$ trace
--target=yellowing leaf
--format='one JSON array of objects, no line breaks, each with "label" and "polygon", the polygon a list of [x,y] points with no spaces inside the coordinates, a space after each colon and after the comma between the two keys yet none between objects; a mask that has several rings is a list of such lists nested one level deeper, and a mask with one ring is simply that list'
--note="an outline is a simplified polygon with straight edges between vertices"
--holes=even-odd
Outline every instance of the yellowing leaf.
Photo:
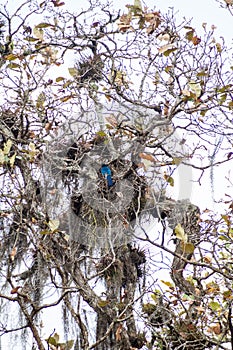
[{"label": "yellowing leaf", "polygon": [[108,305],[109,303],[109,301],[107,300],[100,299],[97,304],[98,304],[99,307],[104,307]]},{"label": "yellowing leaf", "polygon": [[34,27],[33,32],[36,38],[40,40],[41,41],[43,41],[43,38],[44,34],[42,29],[37,27]]},{"label": "yellowing leaf", "polygon": [[7,60],[11,61],[17,59],[18,58],[17,55],[11,53],[9,54],[4,56],[4,59]]},{"label": "yellowing leaf", "polygon": [[187,235],[184,230],[180,223],[178,223],[175,228],[174,231],[175,234],[177,238],[186,243],[187,243]]},{"label": "yellowing leaf", "polygon": [[218,52],[221,53],[222,51],[222,47],[220,43],[216,43],[216,47]]},{"label": "yellowing leaf", "polygon": [[0,164],[4,164],[5,160],[5,156],[3,150],[0,149]]},{"label": "yellowing leaf", "polygon": [[188,84],[188,85],[190,89],[196,96],[197,97],[199,97],[200,96],[202,91],[200,83],[198,83],[194,81],[190,81]]},{"label": "yellowing leaf", "polygon": [[169,182],[170,186],[172,186],[173,188],[174,184],[174,180],[171,176],[166,174],[165,172],[164,174],[164,178],[167,182],[168,184]]},{"label": "yellowing leaf", "polygon": [[72,77],[76,77],[78,75],[78,71],[77,68],[73,67],[69,68],[68,69],[69,73]]},{"label": "yellowing leaf", "polygon": [[38,150],[36,148],[34,143],[30,142],[29,144],[29,148],[28,153],[30,157],[31,162],[32,161],[37,153],[38,153]]},{"label": "yellowing leaf", "polygon": [[178,165],[182,162],[182,158],[180,157],[174,157],[172,161],[173,164]]},{"label": "yellowing leaf", "polygon": [[15,162],[16,154],[15,152],[13,155],[13,157],[12,155],[9,159],[10,166],[13,167]]},{"label": "yellowing leaf", "polygon": [[45,100],[46,102],[46,97],[44,92],[41,92],[38,97],[36,103],[36,107],[39,109],[43,107]]},{"label": "yellowing leaf", "polygon": [[12,141],[11,140],[7,140],[7,141],[4,145],[3,151],[4,155],[8,155],[11,149],[12,145]]},{"label": "yellowing leaf", "polygon": [[213,301],[211,301],[208,306],[213,310],[211,311],[219,311],[217,310],[221,309],[221,305],[217,302]]},{"label": "yellowing leaf", "polygon": [[60,99],[61,102],[66,102],[72,98],[73,98],[73,95],[67,95],[69,96],[65,96],[61,98]]},{"label": "yellowing leaf", "polygon": [[186,242],[182,241],[181,244],[182,249],[184,253],[188,254],[192,254],[194,251],[195,247],[192,243],[188,242]]},{"label": "yellowing leaf", "polygon": [[56,82],[59,82],[64,80],[66,78],[62,77],[57,77],[56,80]]},{"label": "yellowing leaf", "polygon": [[171,282],[162,280],[160,281],[167,286],[172,289],[174,289],[174,286]]},{"label": "yellowing leaf", "polygon": [[59,219],[52,219],[54,220],[49,220],[48,225],[51,231],[54,232],[59,228],[60,223]]},{"label": "yellowing leaf", "polygon": [[53,26],[54,25],[52,25],[48,23],[41,23],[37,25],[34,27],[40,29],[41,28],[45,28]]},{"label": "yellowing leaf", "polygon": [[13,63],[9,63],[7,66],[7,68],[11,69],[15,69],[20,67],[20,65],[16,63],[12,62]]}]

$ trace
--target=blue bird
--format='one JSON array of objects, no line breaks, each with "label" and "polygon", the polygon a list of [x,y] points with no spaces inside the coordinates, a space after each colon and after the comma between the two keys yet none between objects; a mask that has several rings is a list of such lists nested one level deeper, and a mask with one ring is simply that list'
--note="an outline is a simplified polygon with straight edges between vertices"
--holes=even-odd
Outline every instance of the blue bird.
[{"label": "blue bird", "polygon": [[110,187],[114,185],[111,175],[111,171],[109,167],[105,164],[103,164],[101,168],[101,173],[105,178],[106,176],[108,187]]}]

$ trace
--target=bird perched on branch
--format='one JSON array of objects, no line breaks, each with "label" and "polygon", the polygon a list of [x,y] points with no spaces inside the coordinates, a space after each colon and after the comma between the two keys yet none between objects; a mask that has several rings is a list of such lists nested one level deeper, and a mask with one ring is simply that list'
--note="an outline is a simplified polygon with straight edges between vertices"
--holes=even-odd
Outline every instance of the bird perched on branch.
[{"label": "bird perched on branch", "polygon": [[109,188],[114,185],[111,175],[112,175],[111,172],[110,167],[105,164],[103,164],[101,168],[101,173],[107,180],[108,188]]}]

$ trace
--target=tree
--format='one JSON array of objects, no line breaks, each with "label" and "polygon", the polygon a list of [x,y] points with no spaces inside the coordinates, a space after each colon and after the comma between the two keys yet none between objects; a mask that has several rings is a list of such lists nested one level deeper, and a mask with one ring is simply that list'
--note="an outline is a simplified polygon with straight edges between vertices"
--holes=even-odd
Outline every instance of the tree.
[{"label": "tree", "polygon": [[[181,169],[180,186],[184,187],[182,171],[190,176],[191,169],[200,183],[207,169],[211,170],[211,184],[215,167],[232,161],[232,68],[224,41],[215,39],[215,26],[195,29],[189,21],[177,23],[174,12],[163,13],[143,7],[140,1],[126,7],[123,12],[112,9],[109,3],[92,2],[77,14],[68,10],[62,0],[38,1],[25,0],[12,12],[6,5],[1,7],[1,46],[1,90],[2,94],[0,162],[1,166],[1,332],[4,340],[10,333],[12,348],[44,349],[125,349],[226,349],[233,345],[232,306],[232,198],[227,193],[224,200],[225,210],[220,214],[202,210],[187,199],[170,197],[169,192],[176,184],[176,175]],[[99,170],[104,163],[110,168],[113,187]],[[15,316],[12,320],[7,310],[12,310]],[[54,314],[59,315],[59,321],[50,318]],[[190,181],[185,194],[189,194]]]}]

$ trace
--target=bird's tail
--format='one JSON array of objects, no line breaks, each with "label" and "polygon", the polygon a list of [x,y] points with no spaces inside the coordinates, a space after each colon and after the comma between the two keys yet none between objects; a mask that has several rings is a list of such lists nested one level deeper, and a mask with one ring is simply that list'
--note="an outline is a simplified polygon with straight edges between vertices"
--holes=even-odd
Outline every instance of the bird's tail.
[{"label": "bird's tail", "polygon": [[114,186],[112,185],[114,184],[112,179],[111,176],[112,175],[107,175],[107,179],[108,187]]}]

